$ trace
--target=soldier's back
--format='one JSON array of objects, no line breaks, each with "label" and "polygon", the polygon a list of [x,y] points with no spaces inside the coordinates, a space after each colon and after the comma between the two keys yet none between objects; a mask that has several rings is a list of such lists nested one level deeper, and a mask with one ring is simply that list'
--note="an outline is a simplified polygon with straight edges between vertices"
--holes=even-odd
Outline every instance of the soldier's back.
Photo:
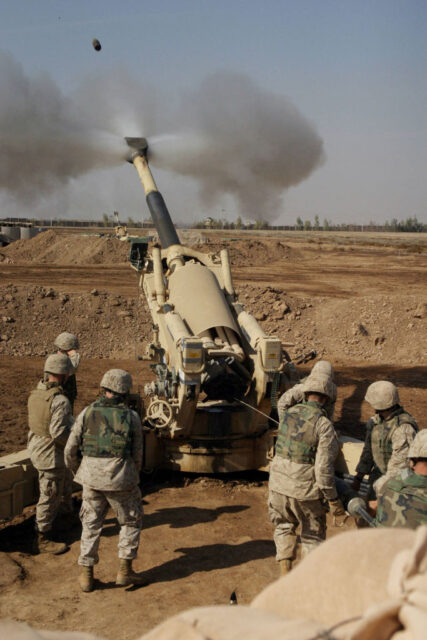
[{"label": "soldier's back", "polygon": [[427,524],[427,477],[416,473],[409,469],[405,469],[400,475],[387,481],[378,498],[378,505],[376,521],[380,526],[387,527],[401,527],[415,529],[422,524]]}]

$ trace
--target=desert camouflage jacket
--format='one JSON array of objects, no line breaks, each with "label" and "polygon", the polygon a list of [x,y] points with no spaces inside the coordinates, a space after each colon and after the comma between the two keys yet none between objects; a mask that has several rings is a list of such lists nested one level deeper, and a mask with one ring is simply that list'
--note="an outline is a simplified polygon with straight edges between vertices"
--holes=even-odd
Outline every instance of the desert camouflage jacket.
[{"label": "desert camouflage jacket", "polygon": [[[334,479],[334,464],[339,448],[338,440],[332,423],[321,411],[321,406],[316,403],[309,403],[317,406],[319,410],[310,425],[310,454],[315,458],[310,462],[298,462],[294,459],[279,455],[275,455],[270,468],[269,489],[290,497],[300,500],[315,500],[321,498],[328,500],[335,500],[337,496]],[[292,414],[297,415],[298,413],[305,414],[307,409],[307,404],[298,404],[292,408]]]},{"label": "desert camouflage jacket", "polygon": [[417,428],[415,420],[400,407],[385,421],[377,414],[367,422],[365,442],[361,457],[356,469],[357,473],[370,476],[370,482],[374,484],[375,491],[379,491],[387,479],[394,476],[407,467],[407,458],[409,447],[415,436]]},{"label": "desert camouflage jacket", "polygon": [[409,469],[405,469],[401,474],[387,481],[378,496],[378,503],[376,521],[380,526],[393,527],[402,527],[415,529],[422,524],[427,524],[427,476],[423,476],[415,473]]},{"label": "desert camouflage jacket", "polygon": [[75,481],[82,485],[101,491],[120,491],[129,489],[139,483],[139,473],[142,462],[142,428],[141,421],[137,413],[131,409],[127,410],[130,416],[130,431],[131,437],[129,457],[113,456],[103,457],[91,456],[84,454],[85,414],[91,409],[92,405],[83,410],[77,418],[70,435],[65,451],[65,463],[75,474]]},{"label": "desert camouflage jacket", "polygon": [[[46,435],[37,434],[30,430],[28,436],[28,448],[30,455],[31,461],[35,468],[42,470],[60,468],[64,468],[64,449],[74,421],[71,410],[71,406],[67,398],[63,395],[62,392],[54,396],[51,402],[50,409],[50,418]],[[42,392],[47,391],[50,387],[49,383],[40,381],[37,386],[37,390]],[[29,411],[31,411],[31,403],[29,403]]]},{"label": "desert camouflage jacket", "polygon": [[[291,407],[304,401],[303,383],[304,378],[302,382],[295,385],[290,389],[282,394],[278,402],[277,407],[279,418],[279,422],[281,421],[286,410]],[[334,391],[334,396],[328,400],[324,407],[327,416],[332,422],[334,411],[337,392],[335,383],[332,387]]]}]

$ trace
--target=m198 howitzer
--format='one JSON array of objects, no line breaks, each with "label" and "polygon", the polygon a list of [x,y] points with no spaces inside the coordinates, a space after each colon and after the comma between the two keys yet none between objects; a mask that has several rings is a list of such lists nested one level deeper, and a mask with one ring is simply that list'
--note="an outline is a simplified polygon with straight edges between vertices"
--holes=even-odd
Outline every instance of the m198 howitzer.
[{"label": "m198 howitzer", "polygon": [[144,138],[126,138],[130,151],[128,160],[135,165],[145,192],[147,204],[160,241],[143,260],[136,261],[141,272],[141,286],[153,320],[153,339],[147,350],[156,379],[145,386],[146,404],[145,424],[150,430],[147,439],[145,467],[161,466],[196,472],[222,472],[266,468],[267,454],[273,445],[273,435],[268,420],[272,397],[283,385],[291,368],[285,360],[281,342],[278,337],[267,335],[257,321],[238,300],[233,283],[228,252],[225,248],[217,255],[202,253],[181,244],[162,195],[158,191],[148,163],[148,144]]}]

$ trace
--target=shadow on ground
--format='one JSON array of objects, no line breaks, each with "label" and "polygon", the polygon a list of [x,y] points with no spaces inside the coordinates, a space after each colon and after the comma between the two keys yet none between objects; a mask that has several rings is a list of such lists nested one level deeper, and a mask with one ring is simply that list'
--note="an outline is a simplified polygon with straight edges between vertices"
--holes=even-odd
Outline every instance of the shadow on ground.
[{"label": "shadow on ground", "polygon": [[[275,555],[275,548],[272,540],[252,540],[235,545],[229,544],[216,544],[197,547],[187,547],[175,549],[175,553],[181,553],[181,556],[149,570],[140,575],[146,584],[174,581],[185,578],[195,573],[208,572],[240,565],[255,560],[267,558]],[[131,590],[139,588],[136,584]]]}]

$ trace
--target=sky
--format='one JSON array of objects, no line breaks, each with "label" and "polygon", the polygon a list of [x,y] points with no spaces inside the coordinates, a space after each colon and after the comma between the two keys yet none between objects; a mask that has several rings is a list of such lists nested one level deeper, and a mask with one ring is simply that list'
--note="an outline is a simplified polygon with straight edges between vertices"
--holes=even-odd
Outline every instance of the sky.
[{"label": "sky", "polygon": [[[242,213],[250,219],[267,217],[278,224],[293,224],[297,216],[313,220],[315,215],[339,223],[369,223],[415,216],[427,223],[427,2],[423,0],[210,0],[157,0],[153,2],[125,0],[19,1],[3,0],[0,7],[0,49],[18,63],[27,78],[49,77],[66,99],[85,93],[87,118],[94,127],[113,102],[121,107],[123,135],[137,135],[161,135],[177,122],[174,109],[188,109],[206,88],[206,80],[222,73],[239,74],[265,95],[266,107],[278,95],[291,102],[323,141],[323,160],[314,162],[311,174],[283,190],[283,199],[273,203],[275,214],[263,212],[262,198],[256,201],[257,216],[249,205]],[[22,200],[12,189],[0,189],[0,216],[37,215],[43,217],[98,218],[118,210],[122,219],[148,217],[143,191],[133,168],[125,162],[73,174],[46,193]],[[234,219],[247,205],[257,174],[267,190],[272,169],[270,160],[282,152],[260,142],[261,129],[253,134],[243,128],[252,160],[260,149],[260,165],[239,184],[248,197],[238,200],[233,192],[212,200],[197,176],[177,170],[177,164],[164,163],[152,170],[175,220],[191,222],[209,215]],[[144,131],[137,131],[131,118],[126,122],[128,106],[138,109],[142,103],[151,116],[143,115]],[[216,94],[211,79],[208,94],[213,111],[227,108],[227,97],[223,89]],[[248,122],[243,104],[240,114],[231,114],[235,131]],[[37,155],[24,165],[28,180],[37,167]],[[98,38],[103,46],[99,54],[91,47],[92,38]],[[239,164],[239,156],[230,157],[226,171],[232,171],[231,162]],[[245,146],[241,142],[238,148],[244,166]],[[110,78],[96,90],[98,78]],[[123,76],[129,79],[126,85],[115,81]],[[12,163],[3,153],[0,163]],[[277,136],[278,146],[288,138]],[[284,120],[284,126],[292,126],[292,120]],[[260,107],[259,118],[267,117]],[[25,126],[31,128],[31,115]]]}]

